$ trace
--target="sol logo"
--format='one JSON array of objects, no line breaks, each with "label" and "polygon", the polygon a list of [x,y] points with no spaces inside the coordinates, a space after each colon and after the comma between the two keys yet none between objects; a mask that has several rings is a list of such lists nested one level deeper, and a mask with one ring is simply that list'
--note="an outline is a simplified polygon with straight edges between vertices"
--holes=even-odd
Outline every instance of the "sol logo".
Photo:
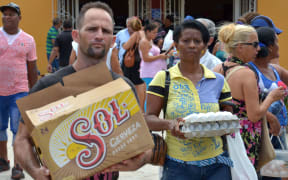
[{"label": "sol logo", "polygon": [[[86,117],[81,117],[73,121],[70,128],[70,136],[73,142],[84,145],[87,147],[79,152],[76,157],[76,162],[79,167],[83,169],[91,169],[96,167],[102,163],[106,155],[106,146],[104,141],[102,137],[108,136],[113,132],[114,128],[114,118],[116,124],[120,125],[124,122],[130,118],[130,112],[126,109],[121,115],[120,109],[117,103],[116,99],[112,99],[108,104],[112,112],[110,112],[104,108],[100,108],[96,110],[93,116],[93,124],[95,125],[91,125],[92,121],[89,121]],[[97,132],[96,134],[91,131],[91,127]],[[92,153],[92,148],[93,150],[94,153]]]}]

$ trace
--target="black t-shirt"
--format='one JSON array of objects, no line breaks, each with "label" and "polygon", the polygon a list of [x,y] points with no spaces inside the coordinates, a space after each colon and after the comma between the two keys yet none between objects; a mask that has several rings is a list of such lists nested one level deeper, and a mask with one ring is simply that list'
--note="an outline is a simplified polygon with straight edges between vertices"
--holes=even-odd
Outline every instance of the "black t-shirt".
[{"label": "black t-shirt", "polygon": [[56,37],[55,44],[54,46],[59,47],[59,65],[63,67],[68,65],[69,64],[69,60],[72,48],[72,42],[73,40],[72,35],[72,31],[70,30],[68,31],[64,31]]},{"label": "black t-shirt", "polygon": [[[76,72],[72,65],[67,66],[57,71],[56,72],[44,77],[37,81],[37,82],[30,91],[29,94],[39,91],[55,84],[59,82],[62,82],[63,77],[64,77],[71,74]],[[130,86],[135,95],[138,102],[138,97],[134,86],[132,82],[127,78],[119,75],[111,71],[110,70],[113,79],[123,78]]]},{"label": "black t-shirt", "polygon": [[[63,77],[71,74],[76,72],[74,68],[73,68],[72,65],[65,67],[54,73],[44,77],[38,81],[37,82],[30,91],[29,94],[32,93],[39,91],[55,84],[59,82],[62,82]],[[115,80],[115,79],[122,78],[129,84],[136,97],[136,98],[139,103],[138,98],[134,86],[130,80],[125,77],[119,75],[111,71],[112,78]],[[99,174],[98,177],[99,180],[105,180],[112,176],[112,180],[117,180],[119,176],[119,173],[117,172],[114,172],[110,173],[106,173],[110,175],[105,176],[105,172],[104,174]],[[21,119],[21,122],[24,123],[23,119]],[[92,176],[90,179],[94,179]]]}]

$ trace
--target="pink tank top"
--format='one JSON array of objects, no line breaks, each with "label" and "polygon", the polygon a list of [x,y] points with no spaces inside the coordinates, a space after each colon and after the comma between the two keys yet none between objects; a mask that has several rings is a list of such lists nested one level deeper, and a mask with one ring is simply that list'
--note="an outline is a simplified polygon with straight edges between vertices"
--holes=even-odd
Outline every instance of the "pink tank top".
[{"label": "pink tank top", "polygon": [[[141,51],[139,49],[140,58],[141,56],[140,73],[140,77],[143,78],[153,78],[158,71],[166,69],[167,66],[166,61],[165,59],[158,59],[151,62],[145,62],[143,59]],[[160,54],[160,51],[159,47],[153,44],[152,43],[152,47],[149,51],[149,55],[152,56],[156,56]]]}]

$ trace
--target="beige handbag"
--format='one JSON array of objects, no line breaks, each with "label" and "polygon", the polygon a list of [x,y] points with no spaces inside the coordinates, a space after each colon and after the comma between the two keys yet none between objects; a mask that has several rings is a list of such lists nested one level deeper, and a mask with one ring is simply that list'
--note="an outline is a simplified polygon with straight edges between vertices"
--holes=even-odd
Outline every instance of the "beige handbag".
[{"label": "beige handbag", "polygon": [[260,150],[259,154],[259,158],[256,169],[258,171],[260,171],[261,167],[262,167],[266,164],[274,159],[275,159],[276,155],[275,156],[275,151],[270,139],[266,116],[265,115],[262,119],[262,125],[261,142]]}]

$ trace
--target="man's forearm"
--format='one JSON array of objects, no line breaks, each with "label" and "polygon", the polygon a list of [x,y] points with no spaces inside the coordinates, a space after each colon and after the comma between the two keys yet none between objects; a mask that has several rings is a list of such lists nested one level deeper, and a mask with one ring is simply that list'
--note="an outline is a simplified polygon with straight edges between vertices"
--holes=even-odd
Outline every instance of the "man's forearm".
[{"label": "man's forearm", "polygon": [[[24,140],[19,145],[20,147],[16,150],[15,154],[18,158],[18,160],[22,167],[33,177],[35,177],[36,169],[40,167],[40,166],[37,160],[36,159],[35,155],[34,155],[32,147],[30,143]],[[23,153],[24,152],[26,153]]]},{"label": "man's forearm", "polygon": [[54,48],[56,47],[54,47],[51,52],[51,54],[49,58],[49,62],[47,63],[52,64],[58,53],[56,49]]},{"label": "man's forearm", "polygon": [[27,67],[28,71],[28,76],[29,88],[31,89],[37,81],[38,79],[38,75],[36,61],[37,60],[30,62],[29,61],[27,65],[28,69]]},{"label": "man's forearm", "polygon": [[15,156],[17,160],[24,169],[33,177],[35,177],[37,172],[36,170],[40,167],[40,165],[37,160],[33,152],[33,147],[28,136],[23,136],[21,132],[26,131],[24,125],[21,123],[20,122],[19,131],[14,142]]}]

